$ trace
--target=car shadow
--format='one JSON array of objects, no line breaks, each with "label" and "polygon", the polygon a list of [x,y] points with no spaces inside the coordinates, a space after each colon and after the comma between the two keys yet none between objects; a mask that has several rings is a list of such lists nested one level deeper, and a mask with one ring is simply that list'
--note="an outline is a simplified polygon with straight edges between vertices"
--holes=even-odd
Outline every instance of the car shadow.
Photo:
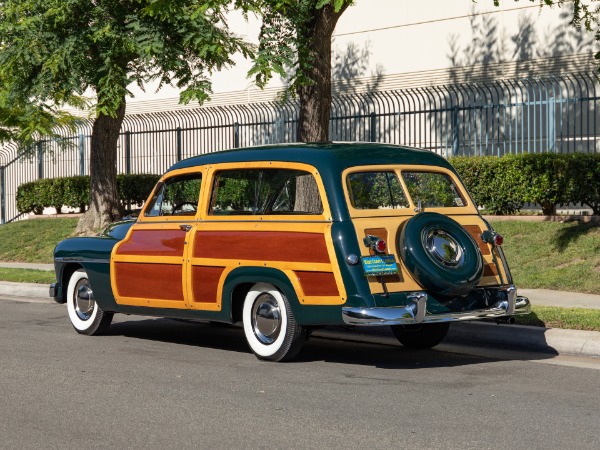
[{"label": "car shadow", "polygon": [[[347,333],[348,338],[334,334],[329,336],[325,333],[319,332],[308,339],[298,356],[286,364],[310,363],[318,361],[339,364],[362,365],[386,369],[422,369],[440,367],[453,367],[496,362],[502,360],[531,360],[552,358],[551,353],[536,353],[510,354],[500,357],[493,356],[498,352],[479,348],[478,353],[462,346],[453,341],[449,344],[443,343],[434,349],[420,350],[409,349],[397,344],[364,340],[359,333]],[[112,324],[107,335],[118,336],[182,345],[241,353],[253,355],[246,342],[242,327],[194,321],[178,320],[162,318],[128,318]]]}]

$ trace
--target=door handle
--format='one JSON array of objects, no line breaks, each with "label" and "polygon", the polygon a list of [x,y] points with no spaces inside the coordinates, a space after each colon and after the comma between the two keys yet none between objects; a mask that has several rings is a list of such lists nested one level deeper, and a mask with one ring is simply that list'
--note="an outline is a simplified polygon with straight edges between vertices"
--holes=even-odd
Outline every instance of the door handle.
[{"label": "door handle", "polygon": [[188,232],[192,229],[192,225],[182,224],[178,226],[183,231]]}]

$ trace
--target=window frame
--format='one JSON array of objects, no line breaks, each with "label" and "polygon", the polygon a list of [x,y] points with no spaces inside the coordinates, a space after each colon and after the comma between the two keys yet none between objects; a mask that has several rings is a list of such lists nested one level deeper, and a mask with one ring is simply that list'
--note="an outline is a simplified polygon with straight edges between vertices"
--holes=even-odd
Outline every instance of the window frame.
[{"label": "window frame", "polygon": [[[310,165],[302,163],[283,162],[273,161],[259,161],[253,162],[223,163],[211,165],[206,182],[205,197],[206,200],[202,209],[201,220],[226,222],[231,221],[246,221],[269,222],[291,221],[295,222],[300,221],[315,222],[328,221],[332,220],[329,204],[324,186],[318,170],[314,167]],[[210,213],[211,208],[212,194],[217,174],[220,172],[230,170],[254,170],[268,169],[282,169],[302,171],[312,175],[314,177],[321,199],[323,210],[321,214],[268,214],[264,215],[240,214],[214,215]]]},{"label": "window frame", "polygon": [[[461,207],[447,207],[423,208],[423,211],[435,212],[446,215],[455,215],[478,214],[478,210],[463,184],[456,174],[449,169],[439,166],[417,165],[408,165],[395,164],[391,165],[356,166],[344,170],[341,175],[345,199],[351,218],[370,217],[378,217],[411,216],[415,215],[417,206],[410,195],[401,172],[422,172],[439,173],[448,176],[454,184],[457,190],[465,202],[465,205]],[[355,173],[366,172],[381,172],[383,171],[389,172],[391,171],[395,172],[402,187],[405,196],[409,204],[409,208],[385,209],[357,209],[352,206],[348,183],[348,175]]]},{"label": "window frame", "polygon": [[[200,166],[168,172],[161,177],[155,186],[145,203],[143,208],[138,217],[138,222],[142,223],[155,222],[184,222],[197,221],[199,218],[202,202],[204,187],[206,183],[206,169]],[[153,200],[159,193],[160,189],[170,180],[177,177],[198,174],[201,178],[200,188],[197,209],[195,215],[145,215],[150,211]]]}]

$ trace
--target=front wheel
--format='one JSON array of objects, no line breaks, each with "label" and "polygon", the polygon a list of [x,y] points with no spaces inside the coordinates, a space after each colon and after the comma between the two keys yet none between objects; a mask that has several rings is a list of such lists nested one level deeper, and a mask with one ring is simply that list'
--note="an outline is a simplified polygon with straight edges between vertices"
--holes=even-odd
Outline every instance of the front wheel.
[{"label": "front wheel", "polygon": [[99,335],[104,333],[109,327],[113,317],[112,313],[104,312],[95,301],[85,270],[79,269],[73,273],[69,281],[67,292],[67,308],[69,317],[73,326],[78,333],[86,335]]},{"label": "front wheel", "polygon": [[441,323],[406,325],[395,325],[391,326],[392,331],[400,343],[407,348],[418,349],[424,349],[431,348],[439,344],[446,336],[448,332],[450,324],[449,322],[443,322]]},{"label": "front wheel", "polygon": [[272,285],[264,283],[258,283],[253,286],[245,297],[243,308],[243,325],[246,339],[253,353],[260,359],[271,361],[281,361],[290,360],[298,354],[305,340],[306,330],[303,326],[299,325],[294,318],[290,305],[286,297]]}]

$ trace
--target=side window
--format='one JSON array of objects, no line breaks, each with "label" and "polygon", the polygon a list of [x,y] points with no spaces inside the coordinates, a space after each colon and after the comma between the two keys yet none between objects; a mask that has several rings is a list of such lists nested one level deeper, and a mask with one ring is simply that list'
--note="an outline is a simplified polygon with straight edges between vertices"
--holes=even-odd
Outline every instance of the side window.
[{"label": "side window", "polygon": [[422,207],[461,207],[467,205],[450,177],[446,174],[430,172],[402,172],[402,176],[415,206],[420,200]]},{"label": "side window", "polygon": [[349,174],[347,178],[348,189],[352,206],[356,209],[390,209],[407,208],[409,205],[401,185],[395,172],[391,171],[384,172],[362,172]]},{"label": "side window", "polygon": [[158,185],[154,195],[145,211],[145,217],[164,216],[195,216],[199,200],[201,181],[201,173],[173,177]]},{"label": "side window", "polygon": [[210,215],[270,215],[293,214],[321,214],[324,210],[316,182],[311,173],[302,171],[286,169],[241,169],[223,171],[216,173],[212,194]]}]

